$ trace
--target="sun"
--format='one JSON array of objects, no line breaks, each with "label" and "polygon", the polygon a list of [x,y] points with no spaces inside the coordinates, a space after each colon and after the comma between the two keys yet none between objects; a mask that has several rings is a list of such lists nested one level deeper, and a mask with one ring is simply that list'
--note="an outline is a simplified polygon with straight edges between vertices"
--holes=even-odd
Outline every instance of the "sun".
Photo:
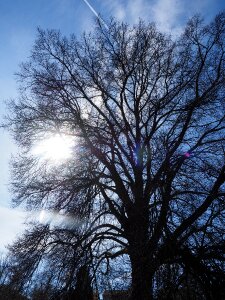
[{"label": "sun", "polygon": [[65,135],[56,134],[56,135],[46,138],[40,141],[35,145],[33,149],[32,154],[46,160],[50,160],[55,162],[59,162],[67,159],[71,157],[72,156],[74,144],[75,142],[73,137]]}]

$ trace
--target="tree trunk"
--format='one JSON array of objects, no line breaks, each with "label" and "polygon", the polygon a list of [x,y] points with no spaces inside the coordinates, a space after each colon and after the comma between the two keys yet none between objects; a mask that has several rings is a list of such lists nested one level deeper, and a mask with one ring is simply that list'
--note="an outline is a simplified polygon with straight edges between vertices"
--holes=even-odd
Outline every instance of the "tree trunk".
[{"label": "tree trunk", "polygon": [[142,255],[140,250],[139,255],[139,256],[131,256],[132,278],[131,300],[152,300],[153,298],[153,292],[152,285],[153,277],[154,273],[152,268],[147,257],[143,256]]},{"label": "tree trunk", "polygon": [[155,268],[154,267],[154,261],[151,259],[148,245],[148,241],[147,230],[145,230],[145,225],[143,221],[135,223],[140,225],[134,227],[130,232],[132,237],[132,241],[130,241],[129,252],[130,259],[131,263],[132,273],[132,289],[131,300],[149,300],[153,299],[152,284],[154,273]]},{"label": "tree trunk", "polygon": [[[135,206],[133,214],[130,214],[129,223],[126,228],[128,243],[129,241],[129,253],[131,264],[132,271],[132,275],[131,300],[153,300],[152,284],[154,273],[155,268],[154,267],[153,261],[151,258],[148,244],[149,242],[148,232],[149,224],[149,218],[148,209],[144,206],[145,202],[138,199]],[[139,192],[140,195],[143,192]]]}]

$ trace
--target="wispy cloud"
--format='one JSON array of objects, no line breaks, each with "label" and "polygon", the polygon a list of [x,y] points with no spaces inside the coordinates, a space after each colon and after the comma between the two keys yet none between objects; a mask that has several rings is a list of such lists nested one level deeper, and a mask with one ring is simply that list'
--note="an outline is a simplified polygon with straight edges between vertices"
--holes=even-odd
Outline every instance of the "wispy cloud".
[{"label": "wispy cloud", "polygon": [[121,21],[125,21],[131,24],[137,23],[139,19],[142,19],[149,22],[153,21],[157,23],[159,28],[163,31],[170,31],[176,27],[179,18],[183,11],[183,7],[182,7],[181,3],[175,0],[160,0],[154,1],[140,0],[126,1],[122,2],[118,0],[112,2],[107,0],[104,4],[108,6],[108,10],[112,12],[112,16],[116,18],[117,20]]},{"label": "wispy cloud", "polygon": [[103,5],[106,10],[111,13],[111,15],[120,21],[125,21],[131,24],[137,23],[140,18],[148,22],[155,22],[160,30],[164,32],[171,33],[175,36],[181,32],[184,25],[190,17],[197,13],[201,13],[204,17],[204,12],[207,12],[206,19],[207,17],[211,18],[218,10],[219,7],[215,8],[215,0],[182,0],[141,0],[125,1],[115,0],[113,1],[109,0],[105,0]]},{"label": "wispy cloud", "polygon": [[179,20],[182,15],[184,11],[184,5],[182,5],[181,1],[173,0],[159,0],[154,3],[154,4],[151,9],[152,11],[153,20],[156,22],[160,30],[164,32],[168,32],[168,33],[172,32],[176,34],[180,32],[181,30],[182,22]]},{"label": "wispy cloud", "polygon": [[124,1],[116,0],[113,1],[107,0],[105,1],[104,2],[104,6],[111,14],[114,18],[120,21],[126,21],[130,23],[135,23],[137,22],[139,18],[145,19],[147,16],[147,10],[149,9],[150,5],[149,1],[143,0]]}]

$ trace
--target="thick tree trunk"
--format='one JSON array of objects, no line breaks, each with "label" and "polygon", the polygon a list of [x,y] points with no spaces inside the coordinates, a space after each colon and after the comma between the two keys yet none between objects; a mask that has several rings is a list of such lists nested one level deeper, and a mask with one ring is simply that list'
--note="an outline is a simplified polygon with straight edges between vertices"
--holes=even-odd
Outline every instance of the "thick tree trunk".
[{"label": "thick tree trunk", "polygon": [[153,299],[152,287],[152,283],[155,269],[154,265],[154,261],[151,259],[148,244],[148,240],[147,236],[146,231],[144,231],[139,227],[135,234],[133,231],[133,239],[130,245],[129,250],[129,254],[131,263],[132,273],[132,287],[131,292],[132,290],[131,300],[149,300]]},{"label": "thick tree trunk", "polygon": [[141,257],[141,252],[139,256],[140,257],[131,257],[132,275],[132,283],[131,296],[131,300],[152,300],[153,298],[152,282],[154,273],[146,257]]},{"label": "thick tree trunk", "polygon": [[152,283],[155,269],[153,261],[151,257],[149,246],[149,238],[148,234],[149,222],[149,217],[148,210],[142,198],[138,198],[138,194],[142,194],[142,191],[137,192],[137,199],[136,204],[134,208],[133,214],[130,212],[129,218],[129,222],[126,227],[127,238],[129,243],[129,254],[131,263],[132,273],[131,300],[153,300]]}]

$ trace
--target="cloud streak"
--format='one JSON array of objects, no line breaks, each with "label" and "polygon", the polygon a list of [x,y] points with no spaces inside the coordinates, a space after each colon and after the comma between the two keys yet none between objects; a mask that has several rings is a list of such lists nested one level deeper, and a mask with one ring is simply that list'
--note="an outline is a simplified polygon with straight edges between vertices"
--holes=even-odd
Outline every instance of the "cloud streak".
[{"label": "cloud streak", "polygon": [[109,28],[105,21],[104,21],[96,11],[87,0],[83,0],[89,8],[94,14],[104,25],[107,30],[109,30]]}]

